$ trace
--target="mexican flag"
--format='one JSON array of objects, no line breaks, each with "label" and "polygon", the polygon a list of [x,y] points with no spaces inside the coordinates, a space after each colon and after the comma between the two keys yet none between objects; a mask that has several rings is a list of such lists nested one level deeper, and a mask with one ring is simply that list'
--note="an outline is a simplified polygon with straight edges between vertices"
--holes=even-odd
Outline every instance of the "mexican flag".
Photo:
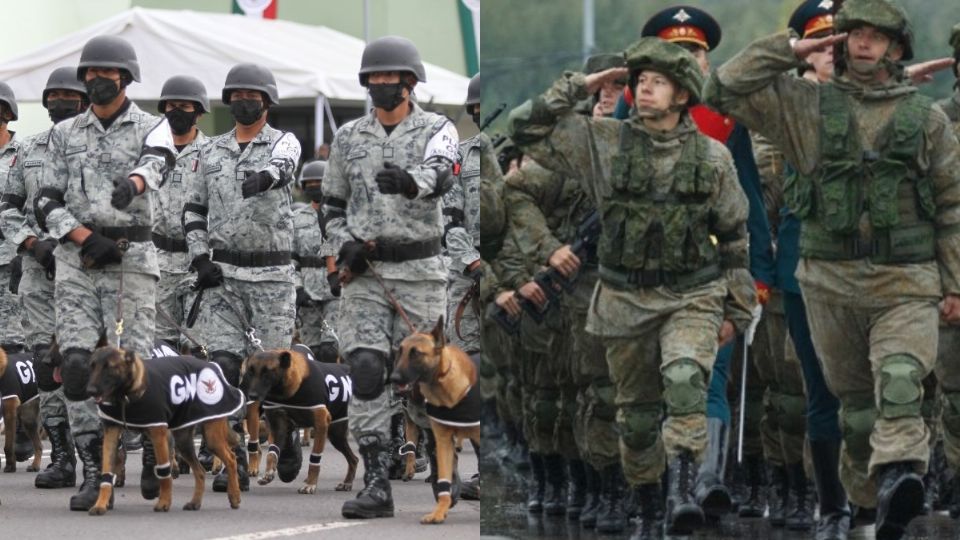
[{"label": "mexican flag", "polygon": [[241,14],[252,17],[275,19],[277,18],[277,5],[280,0],[232,0],[232,13],[237,14]]}]

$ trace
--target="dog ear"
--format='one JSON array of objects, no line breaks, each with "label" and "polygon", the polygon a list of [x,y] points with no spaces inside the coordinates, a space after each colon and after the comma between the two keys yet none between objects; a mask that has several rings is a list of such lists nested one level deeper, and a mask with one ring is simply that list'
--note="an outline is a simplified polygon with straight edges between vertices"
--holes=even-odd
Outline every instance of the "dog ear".
[{"label": "dog ear", "polygon": [[444,318],[442,314],[438,319],[436,326],[432,329],[431,335],[434,341],[434,345],[436,349],[441,349],[445,346],[444,323]]},{"label": "dog ear", "polygon": [[280,353],[278,358],[279,360],[279,365],[281,369],[289,369],[291,365],[291,358],[290,352],[285,350]]},{"label": "dog ear", "polygon": [[135,355],[134,351],[130,350],[126,350],[124,354],[125,361],[129,364],[133,364],[135,361]]}]

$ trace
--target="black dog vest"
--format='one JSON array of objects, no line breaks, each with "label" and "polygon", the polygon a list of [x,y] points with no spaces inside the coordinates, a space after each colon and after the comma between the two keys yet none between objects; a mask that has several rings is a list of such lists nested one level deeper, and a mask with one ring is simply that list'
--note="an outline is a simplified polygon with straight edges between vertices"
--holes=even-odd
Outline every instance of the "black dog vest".
[{"label": "black dog vest", "polygon": [[302,382],[297,391],[289,399],[269,394],[263,402],[263,409],[271,409],[280,408],[305,410],[326,407],[334,422],[347,417],[347,406],[352,394],[352,380],[349,374],[349,368],[341,364],[331,363],[322,363],[311,359],[307,356],[307,363],[309,374]]},{"label": "black dog vest", "polygon": [[5,372],[0,375],[0,399],[11,399],[15,397],[20,399],[21,405],[39,396],[34,370],[32,354],[26,353],[8,354],[8,363]]}]

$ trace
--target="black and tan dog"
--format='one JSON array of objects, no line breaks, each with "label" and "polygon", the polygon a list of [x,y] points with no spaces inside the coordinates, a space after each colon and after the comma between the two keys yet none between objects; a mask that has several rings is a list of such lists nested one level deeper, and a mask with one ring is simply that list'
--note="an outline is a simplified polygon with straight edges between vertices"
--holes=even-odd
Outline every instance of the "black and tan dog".
[{"label": "black and tan dog", "polygon": [[32,363],[34,358],[28,353],[15,353],[8,355],[0,349],[3,359],[3,368],[0,372],[0,407],[4,423],[5,438],[4,445],[5,461],[4,472],[16,472],[16,461],[24,461],[30,458],[29,448],[22,452],[15,448],[16,430],[18,422],[31,441],[33,458],[27,468],[27,472],[36,472],[40,470],[42,454],[42,446],[39,429],[39,404],[37,383]]},{"label": "black and tan dog", "polygon": [[[260,485],[269,484],[277,474],[283,482],[291,482],[298,476],[302,459],[301,450],[293,435],[297,428],[313,428],[313,439],[308,474],[305,484],[297,490],[302,494],[311,494],[316,492],[322,454],[327,440],[344,456],[348,466],[344,480],[335,487],[335,491],[350,491],[355,477],[358,461],[347,440],[348,431],[347,412],[352,386],[348,368],[339,363],[322,363],[308,358],[309,349],[294,348],[257,352],[245,360],[242,372],[241,387],[251,401],[262,401],[270,431],[270,450],[267,456],[265,471],[258,481]],[[259,422],[247,423],[251,442],[248,449],[252,472],[254,463],[259,463],[259,447],[256,443],[259,435]]]},{"label": "black and tan dog", "polygon": [[171,505],[172,487],[172,469],[170,453],[167,442],[169,432],[173,433],[177,450],[190,466],[196,481],[192,499],[183,506],[184,511],[200,509],[204,489],[205,473],[197,458],[193,444],[194,428],[198,425],[202,426],[208,447],[225,464],[228,475],[228,498],[231,508],[239,508],[240,494],[236,460],[231,449],[238,443],[237,434],[228,428],[227,417],[244,405],[243,395],[226,381],[218,365],[192,357],[169,357],[145,361],[132,352],[104,346],[91,356],[91,373],[86,392],[96,400],[105,428],[102,458],[102,474],[99,497],[89,514],[102,516],[113,504],[113,464],[123,424],[143,430],[151,439],[156,456],[155,474],[160,479],[160,493],[154,511],[168,511]]},{"label": "black and tan dog", "polygon": [[475,365],[468,355],[457,347],[446,343],[444,332],[444,323],[442,315],[430,334],[419,332],[410,335],[401,342],[399,355],[390,378],[401,392],[416,382],[426,402],[427,413],[436,443],[437,483],[437,504],[433,512],[422,517],[421,523],[443,523],[451,506],[451,487],[457,440],[469,438],[477,449],[480,444],[480,421],[481,397],[476,386],[477,373]]}]

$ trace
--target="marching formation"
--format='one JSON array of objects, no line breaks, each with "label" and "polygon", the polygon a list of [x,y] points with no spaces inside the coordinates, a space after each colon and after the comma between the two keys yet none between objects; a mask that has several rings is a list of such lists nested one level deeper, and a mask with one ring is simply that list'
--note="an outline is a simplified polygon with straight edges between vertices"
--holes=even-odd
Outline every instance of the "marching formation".
[{"label": "marching formation", "polygon": [[[428,522],[441,522],[458,497],[479,498],[479,474],[460,482],[455,463],[437,462],[437,449],[479,440],[445,428],[444,410],[461,410],[454,425],[480,427],[480,407],[455,409],[474,386],[480,343],[477,303],[480,277],[479,185],[482,136],[462,141],[449,118],[423,109],[416,102],[414,88],[427,79],[419,54],[411,41],[391,35],[369,43],[360,59],[359,84],[369,91],[373,109],[336,132],[327,161],[301,162],[301,145],[293,134],[270,127],[267,114],[281,101],[274,75],[263,66],[244,62],[229,69],[221,95],[235,122],[228,133],[210,137],[198,130],[197,119],[211,111],[207,90],[195,76],[173,75],[163,86],[156,117],[126,97],[126,88],[142,79],[135,49],[121,37],[99,36],[85,43],[78,65],[53,70],[42,95],[53,126],[23,139],[6,127],[19,118],[16,99],[8,85],[0,82],[0,276],[10,288],[0,295],[1,368],[6,471],[34,455],[29,471],[39,470],[41,453],[38,422],[51,443],[51,463],[35,476],[37,489],[79,487],[68,508],[100,515],[113,506],[113,487],[123,485],[125,450],[143,445],[140,493],[161,511],[170,509],[171,478],[190,469],[198,486],[185,510],[199,509],[207,470],[215,473],[212,490],[226,492],[234,509],[253,479],[294,481],[302,468],[300,428],[312,428],[314,439],[304,493],[315,493],[323,446],[328,438],[347,460],[350,472],[336,490],[350,491],[358,461],[347,441],[348,428],[359,445],[363,466],[363,488],[341,510],[348,519],[394,516],[390,482],[404,472],[403,445],[424,469],[429,460],[438,509]],[[451,340],[465,364],[455,375],[434,364],[389,385],[405,337],[434,327],[438,352]],[[465,106],[474,119],[479,117],[479,74],[470,82]],[[418,388],[436,385],[463,390],[439,403]],[[192,444],[195,427],[204,435],[198,460]],[[258,459],[264,439],[269,443],[265,470]],[[261,404],[269,429],[260,437]],[[295,202],[296,188],[310,203]]]},{"label": "marching formation", "polygon": [[906,13],[891,0],[805,1],[792,14],[788,28],[753,43],[723,65],[711,69],[709,55],[721,40],[721,27],[706,11],[684,4],[655,13],[642,28],[642,37],[619,53],[593,55],[579,72],[564,72],[546,91],[509,112],[508,131],[483,149],[480,191],[483,325],[480,377],[483,386],[486,456],[508,485],[526,487],[528,513],[561,516],[602,533],[632,532],[635,539],[690,534],[735,513],[827,539],[846,539],[853,528],[873,522],[878,539],[901,539],[915,516],[948,508],[952,517],[960,517],[960,407],[954,373],[960,308],[960,90],[939,103],[917,91],[933,72],[949,68],[960,81],[960,24],[951,31],[952,58],[913,64],[913,33]]}]

